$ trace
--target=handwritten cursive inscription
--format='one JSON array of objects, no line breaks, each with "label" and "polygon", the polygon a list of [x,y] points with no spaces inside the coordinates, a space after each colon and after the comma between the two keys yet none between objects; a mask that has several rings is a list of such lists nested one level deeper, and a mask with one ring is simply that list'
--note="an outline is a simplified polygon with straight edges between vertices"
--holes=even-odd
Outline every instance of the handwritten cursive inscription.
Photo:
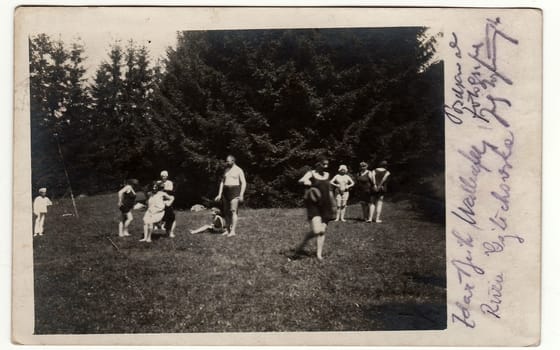
[{"label": "handwritten cursive inscription", "polygon": [[480,305],[480,309],[484,315],[490,315],[500,320],[500,307],[502,302],[503,292],[502,294],[503,289],[504,277],[503,273],[499,273],[494,279],[491,283],[488,289],[488,302]]},{"label": "handwritten cursive inscription", "polygon": [[459,322],[469,328],[474,328],[476,324],[471,318],[471,304],[474,293],[475,285],[471,281],[473,274],[482,275],[485,273],[483,269],[473,262],[472,251],[474,247],[474,241],[472,236],[467,233],[463,234],[453,229],[452,234],[457,240],[457,244],[461,247],[465,248],[465,256],[460,259],[452,259],[451,263],[456,270],[458,283],[463,286],[464,293],[461,301],[454,302],[458,311],[452,312],[451,317],[452,322]]},{"label": "handwritten cursive inscription", "polygon": [[486,241],[482,243],[484,249],[484,253],[486,256],[490,256],[490,254],[503,252],[506,246],[507,240],[515,242],[522,244],[526,241],[518,234],[512,234],[510,235],[498,235],[497,240],[491,241]]},{"label": "handwritten cursive inscription", "polygon": [[451,305],[450,314],[451,321],[467,328],[476,328],[478,318],[486,316],[494,320],[501,320],[503,313],[505,292],[504,287],[504,274],[501,270],[499,257],[505,249],[512,249],[523,244],[526,239],[520,234],[512,232],[508,221],[513,212],[514,203],[512,197],[515,174],[515,135],[511,115],[514,101],[504,93],[504,88],[515,84],[502,59],[505,48],[513,48],[521,43],[504,30],[502,21],[499,17],[485,19],[482,39],[471,45],[462,42],[460,33],[452,32],[448,44],[454,57],[451,85],[444,108],[445,118],[455,127],[464,127],[469,124],[481,129],[480,138],[469,139],[469,143],[457,149],[460,162],[454,182],[462,194],[456,203],[450,207],[453,227],[449,241],[459,248],[454,256],[449,257],[449,267],[461,292]]},{"label": "handwritten cursive inscription", "polygon": [[485,25],[485,37],[479,42],[471,45],[472,51],[467,53],[468,60],[464,60],[457,33],[453,32],[448,45],[452,49],[457,60],[455,67],[454,82],[451,92],[454,99],[452,103],[444,105],[444,115],[455,125],[461,125],[466,115],[478,121],[488,124],[494,121],[505,127],[509,127],[510,123],[504,115],[503,107],[511,107],[512,103],[507,97],[495,95],[492,91],[501,83],[513,86],[514,83],[503,70],[499,64],[498,42],[502,41],[510,45],[518,45],[519,41],[501,29],[502,20],[498,17],[494,19],[487,19]]}]

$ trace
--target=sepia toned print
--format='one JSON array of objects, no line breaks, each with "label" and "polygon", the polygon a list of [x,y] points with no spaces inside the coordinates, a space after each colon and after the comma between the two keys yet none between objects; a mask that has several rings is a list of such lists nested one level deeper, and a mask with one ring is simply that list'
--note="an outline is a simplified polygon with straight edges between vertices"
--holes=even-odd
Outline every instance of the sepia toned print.
[{"label": "sepia toned print", "polygon": [[[58,12],[72,18],[103,13],[109,24],[120,8],[29,8],[22,9],[20,35],[28,42],[19,51],[30,58],[19,76],[26,82],[15,94],[29,98],[15,114],[19,138],[26,141],[26,177],[14,184],[29,192],[29,204],[18,198],[15,204],[15,262],[15,269],[27,273],[14,279],[14,294],[31,301],[32,309],[14,307],[15,336],[25,342],[120,344],[252,344],[257,338],[268,344],[326,344],[320,334],[328,334],[334,344],[411,344],[530,345],[538,334],[538,278],[528,277],[539,265],[537,225],[519,220],[524,204],[515,193],[518,180],[530,174],[524,153],[539,146],[528,135],[539,132],[538,124],[520,115],[530,113],[540,118],[540,106],[516,103],[517,81],[533,84],[507,57],[531,60],[514,20],[526,16],[537,26],[541,24],[531,11],[458,10],[481,28],[481,39],[431,15],[442,9],[366,9],[371,14],[394,13],[385,22],[358,16],[355,21],[341,20],[354,9],[318,9],[308,26],[299,21],[310,9],[228,9],[184,8],[176,10],[201,22],[188,28],[171,21],[155,36],[147,30],[130,31],[140,17],[153,25],[172,8],[135,9],[128,22],[107,29],[111,36],[84,31],[71,37],[64,27],[46,28],[28,23],[31,18],[47,18]],[[26,222],[23,215],[40,189],[48,188],[51,207]],[[265,16],[284,15],[273,25],[235,24],[233,13],[249,15],[255,11]],[[522,295],[536,297],[524,313],[527,333],[514,329],[522,314],[511,308]],[[500,330],[502,337],[489,337],[488,328]],[[536,204],[535,192],[524,197]],[[481,335],[475,339],[467,335],[470,330]],[[399,331],[387,337],[380,331]]]}]

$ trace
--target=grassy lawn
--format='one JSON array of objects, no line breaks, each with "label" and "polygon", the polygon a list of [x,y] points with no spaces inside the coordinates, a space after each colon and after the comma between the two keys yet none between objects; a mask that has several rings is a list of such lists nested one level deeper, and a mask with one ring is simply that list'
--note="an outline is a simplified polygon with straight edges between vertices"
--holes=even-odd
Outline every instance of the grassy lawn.
[{"label": "grassy lawn", "polygon": [[46,218],[45,235],[34,239],[35,329],[37,334],[74,333],[232,332],[303,331],[349,331],[423,329],[444,329],[446,322],[445,258],[445,233],[443,224],[426,221],[405,202],[385,203],[382,224],[369,224],[355,220],[361,209],[357,206],[349,207],[349,222],[329,224],[323,262],[314,258],[316,244],[313,240],[306,249],[310,256],[295,260],[289,259],[292,250],[301,240],[308,227],[304,209],[242,209],[237,237],[228,238],[209,233],[192,235],[187,232],[209,221],[208,213],[177,212],[177,238],[171,239],[162,235],[149,244],[141,242],[143,211],[133,211],[134,219],[130,229],[133,237],[121,238],[117,236],[118,208],[115,194],[78,199],[79,218],[62,214],[72,212],[69,201],[57,201]]}]

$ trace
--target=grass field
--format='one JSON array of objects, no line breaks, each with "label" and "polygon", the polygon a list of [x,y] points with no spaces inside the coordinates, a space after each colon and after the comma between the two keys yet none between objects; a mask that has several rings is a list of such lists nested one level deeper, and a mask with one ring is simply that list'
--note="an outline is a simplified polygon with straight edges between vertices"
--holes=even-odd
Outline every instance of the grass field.
[{"label": "grass field", "polygon": [[341,331],[442,329],[446,327],[445,241],[443,224],[426,221],[405,202],[385,203],[382,224],[369,224],[355,220],[360,210],[356,205],[349,208],[349,222],[329,224],[323,262],[313,258],[316,245],[313,240],[307,248],[308,255],[296,260],[288,259],[308,228],[304,209],[242,209],[237,236],[229,238],[209,233],[190,235],[187,230],[208,222],[208,213],[177,212],[177,238],[171,239],[162,235],[150,244],[140,242],[143,211],[133,211],[134,219],[130,229],[133,237],[121,238],[117,236],[118,213],[116,195],[101,195],[78,199],[79,218],[63,215],[72,211],[69,201],[59,201],[50,209],[45,226],[45,235],[34,239],[35,334],[194,332]]}]

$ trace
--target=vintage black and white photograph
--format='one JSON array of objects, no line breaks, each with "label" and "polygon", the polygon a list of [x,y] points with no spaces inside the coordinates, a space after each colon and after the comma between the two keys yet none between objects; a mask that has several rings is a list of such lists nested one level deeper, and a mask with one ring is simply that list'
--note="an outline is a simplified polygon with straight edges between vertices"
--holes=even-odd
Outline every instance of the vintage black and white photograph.
[{"label": "vintage black and white photograph", "polygon": [[14,12],[14,147],[12,265],[12,341],[17,344],[82,345],[154,345],[537,346],[541,340],[541,258],[542,13],[537,9],[472,8],[180,7],[22,7]]},{"label": "vintage black and white photograph", "polygon": [[147,35],[95,32],[73,33],[39,32],[28,36],[32,207],[33,251],[34,334],[263,332],[417,330],[441,330],[446,328],[445,195],[443,92],[443,62],[435,51],[441,34],[429,27],[393,27],[213,30],[171,30],[165,40]]}]

